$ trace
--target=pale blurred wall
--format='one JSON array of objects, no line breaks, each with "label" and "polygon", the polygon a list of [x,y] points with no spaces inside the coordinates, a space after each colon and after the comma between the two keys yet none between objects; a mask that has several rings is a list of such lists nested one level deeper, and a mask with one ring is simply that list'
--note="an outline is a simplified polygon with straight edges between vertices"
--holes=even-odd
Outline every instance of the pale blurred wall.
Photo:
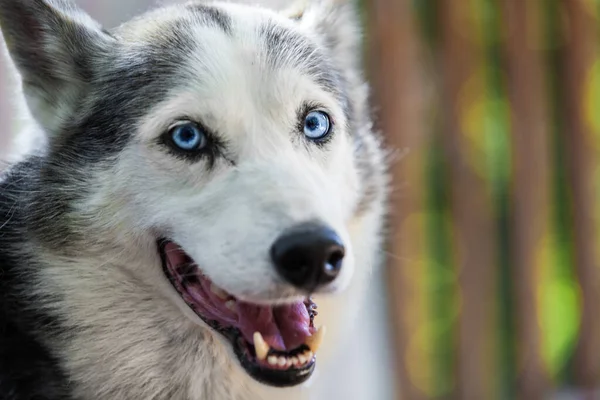
[{"label": "pale blurred wall", "polygon": [[[333,375],[316,381],[316,400],[393,400],[394,396],[394,375],[391,358],[392,350],[389,344],[388,329],[386,325],[387,309],[384,286],[381,277],[381,273],[377,272],[373,277],[373,284],[356,327],[347,335],[347,342],[340,345],[341,350],[334,363],[338,366]],[[8,65],[5,59],[0,59],[0,133],[0,168],[9,153],[9,143],[15,141],[10,152],[18,151],[35,144],[41,139],[25,135],[10,137],[3,133],[15,130],[15,98],[10,89],[14,88],[14,81],[8,71]],[[80,0],[76,2],[107,27],[113,26],[143,11],[154,2],[147,0]],[[277,7],[288,2],[279,0],[262,0],[261,4],[266,4]],[[240,0],[249,3],[257,3],[256,1]]]}]

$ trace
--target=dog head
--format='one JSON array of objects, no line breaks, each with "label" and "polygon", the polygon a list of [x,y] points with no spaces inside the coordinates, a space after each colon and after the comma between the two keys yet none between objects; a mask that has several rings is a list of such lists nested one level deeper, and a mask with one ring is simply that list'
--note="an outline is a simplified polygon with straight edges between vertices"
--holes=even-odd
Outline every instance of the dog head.
[{"label": "dog head", "polygon": [[165,7],[141,16],[110,32],[67,2],[56,0],[0,0],[0,23],[12,57],[21,74],[25,96],[31,113],[50,139],[41,180],[57,190],[40,201],[40,210],[52,210],[62,230],[40,231],[40,237],[68,252],[69,245],[93,234],[103,252],[117,238],[146,246],[151,237],[153,257],[161,260],[165,279],[170,280],[182,308],[191,308],[200,327],[227,337],[240,363],[251,376],[271,386],[299,385],[311,375],[324,331],[315,328],[315,298],[322,297],[344,309],[351,306],[341,294],[363,277],[373,260],[370,247],[378,233],[383,187],[382,162],[378,144],[371,132],[366,103],[366,90],[359,71],[360,50],[357,18],[351,5],[317,0],[288,12],[279,13],[259,8],[223,3],[193,3]]}]

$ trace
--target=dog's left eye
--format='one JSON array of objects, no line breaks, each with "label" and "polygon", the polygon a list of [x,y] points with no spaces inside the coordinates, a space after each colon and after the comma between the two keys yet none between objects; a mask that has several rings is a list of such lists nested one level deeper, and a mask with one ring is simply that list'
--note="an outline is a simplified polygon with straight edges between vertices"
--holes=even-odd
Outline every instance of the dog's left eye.
[{"label": "dog's left eye", "polygon": [[306,115],[304,122],[304,133],[306,137],[312,140],[321,140],[325,138],[330,134],[331,130],[331,124],[330,117],[325,113],[321,111],[312,111]]},{"label": "dog's left eye", "polygon": [[203,129],[193,122],[183,122],[170,129],[169,136],[173,145],[179,149],[185,151],[195,151],[200,150],[207,146],[208,141],[207,136]]}]

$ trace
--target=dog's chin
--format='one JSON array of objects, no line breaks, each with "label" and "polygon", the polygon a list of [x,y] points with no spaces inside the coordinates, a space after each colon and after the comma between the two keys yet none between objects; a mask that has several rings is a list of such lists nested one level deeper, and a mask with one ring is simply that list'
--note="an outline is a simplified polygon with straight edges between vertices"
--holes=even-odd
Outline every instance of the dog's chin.
[{"label": "dog's chin", "polygon": [[161,238],[158,242],[158,248],[162,261],[164,273],[185,303],[209,326],[227,339],[244,370],[254,379],[264,384],[277,387],[287,387],[299,385],[309,379],[315,368],[317,351],[324,333],[323,329],[317,330],[314,326],[314,319],[317,314],[315,302],[308,298],[303,301],[284,305],[274,305],[254,304],[241,301],[213,284],[192,259],[176,243]]}]

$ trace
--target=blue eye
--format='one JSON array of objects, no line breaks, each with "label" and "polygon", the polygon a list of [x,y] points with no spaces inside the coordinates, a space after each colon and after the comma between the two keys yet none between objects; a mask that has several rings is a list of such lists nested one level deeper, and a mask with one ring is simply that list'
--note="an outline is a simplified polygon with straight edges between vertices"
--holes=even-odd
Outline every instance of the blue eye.
[{"label": "blue eye", "polygon": [[304,121],[304,134],[310,139],[314,140],[318,140],[323,139],[329,135],[331,130],[331,122],[329,117],[326,113],[319,111],[313,111],[308,113]]},{"label": "blue eye", "polygon": [[169,134],[173,144],[180,149],[186,151],[192,151],[199,150],[205,147],[207,143],[207,138],[205,133],[198,125],[191,122],[186,122],[172,128],[169,132]]}]

